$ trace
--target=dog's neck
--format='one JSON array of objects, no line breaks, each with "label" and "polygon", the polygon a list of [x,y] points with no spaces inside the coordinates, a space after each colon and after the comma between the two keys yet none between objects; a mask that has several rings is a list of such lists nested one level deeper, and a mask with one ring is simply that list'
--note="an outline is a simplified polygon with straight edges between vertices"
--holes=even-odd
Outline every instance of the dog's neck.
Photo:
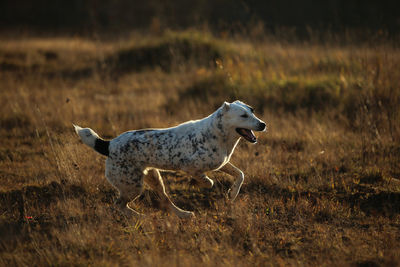
[{"label": "dog's neck", "polygon": [[217,110],[212,114],[208,117],[210,123],[209,128],[210,126],[210,131],[213,132],[218,133],[217,138],[219,142],[226,150],[228,155],[231,155],[233,152],[240,139],[240,138],[235,131],[227,127],[223,120],[223,116],[224,116],[222,108],[220,108]]}]

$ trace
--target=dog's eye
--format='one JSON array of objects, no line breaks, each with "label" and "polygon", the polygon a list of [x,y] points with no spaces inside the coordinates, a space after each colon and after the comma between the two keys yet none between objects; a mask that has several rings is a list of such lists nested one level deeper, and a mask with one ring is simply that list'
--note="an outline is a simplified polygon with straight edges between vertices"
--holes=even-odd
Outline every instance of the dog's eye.
[{"label": "dog's eye", "polygon": [[248,115],[246,114],[241,115],[242,118],[248,118]]}]

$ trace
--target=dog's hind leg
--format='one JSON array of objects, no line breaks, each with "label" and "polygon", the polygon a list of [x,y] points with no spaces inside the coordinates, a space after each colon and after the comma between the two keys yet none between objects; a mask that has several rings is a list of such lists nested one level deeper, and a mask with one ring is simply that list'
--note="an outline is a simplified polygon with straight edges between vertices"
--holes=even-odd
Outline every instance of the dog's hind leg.
[{"label": "dog's hind leg", "polygon": [[193,217],[194,213],[192,212],[183,210],[177,207],[170,199],[166,193],[163,181],[159,171],[156,169],[148,169],[144,179],[145,183],[149,185],[153,190],[157,192],[157,193],[160,198],[162,207],[168,209],[174,213],[179,217],[182,218],[186,218]]},{"label": "dog's hind leg", "polygon": [[138,184],[132,185],[125,185],[122,187],[116,189],[118,189],[120,194],[118,199],[114,202],[117,206],[127,217],[131,217],[132,215],[136,216],[140,216],[143,214],[141,214],[130,207],[129,207],[128,203],[134,200],[140,196],[142,192],[143,188],[143,178],[141,178],[141,180]]},{"label": "dog's hind leg", "polygon": [[[126,195],[120,191],[120,195],[118,199],[114,202],[122,213],[126,216],[129,217],[133,216],[131,215],[138,217],[142,215],[142,214],[129,207],[128,202],[132,201],[131,200],[128,196],[127,198]],[[139,193],[138,197],[140,195]]]},{"label": "dog's hind leg", "polygon": [[241,187],[244,180],[244,176],[243,172],[232,164],[228,162],[226,165],[225,165],[220,169],[219,170],[228,174],[236,178],[231,188],[229,189],[228,194],[229,197],[231,201],[234,201],[237,196],[239,192]]},{"label": "dog's hind leg", "polygon": [[125,169],[122,171],[118,168],[114,166],[109,162],[107,162],[106,173],[106,177],[109,182],[119,191],[119,198],[115,202],[116,206],[119,208],[122,213],[128,217],[134,216],[138,216],[143,215],[129,207],[128,202],[132,201],[141,195],[143,188],[143,177],[144,175],[142,170],[133,168]]}]

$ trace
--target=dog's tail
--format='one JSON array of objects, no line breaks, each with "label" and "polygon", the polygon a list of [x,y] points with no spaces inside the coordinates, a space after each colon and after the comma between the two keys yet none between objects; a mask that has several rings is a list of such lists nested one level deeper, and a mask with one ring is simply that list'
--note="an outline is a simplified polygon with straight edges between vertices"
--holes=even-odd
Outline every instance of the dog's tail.
[{"label": "dog's tail", "polygon": [[110,141],[104,140],[98,136],[99,135],[92,130],[93,129],[87,128],[82,128],[78,126],[73,124],[74,127],[76,132],[80,137],[84,144],[85,144],[92,148],[99,153],[106,156],[109,156],[109,147]]}]

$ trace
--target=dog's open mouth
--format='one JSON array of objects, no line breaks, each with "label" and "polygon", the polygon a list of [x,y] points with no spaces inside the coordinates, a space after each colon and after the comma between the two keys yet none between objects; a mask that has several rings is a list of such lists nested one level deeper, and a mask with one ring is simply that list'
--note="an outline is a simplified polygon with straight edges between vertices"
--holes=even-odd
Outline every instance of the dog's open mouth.
[{"label": "dog's open mouth", "polygon": [[257,141],[257,139],[253,132],[251,130],[243,128],[236,128],[237,133],[241,135],[243,137],[248,141],[252,143],[256,143]]}]

